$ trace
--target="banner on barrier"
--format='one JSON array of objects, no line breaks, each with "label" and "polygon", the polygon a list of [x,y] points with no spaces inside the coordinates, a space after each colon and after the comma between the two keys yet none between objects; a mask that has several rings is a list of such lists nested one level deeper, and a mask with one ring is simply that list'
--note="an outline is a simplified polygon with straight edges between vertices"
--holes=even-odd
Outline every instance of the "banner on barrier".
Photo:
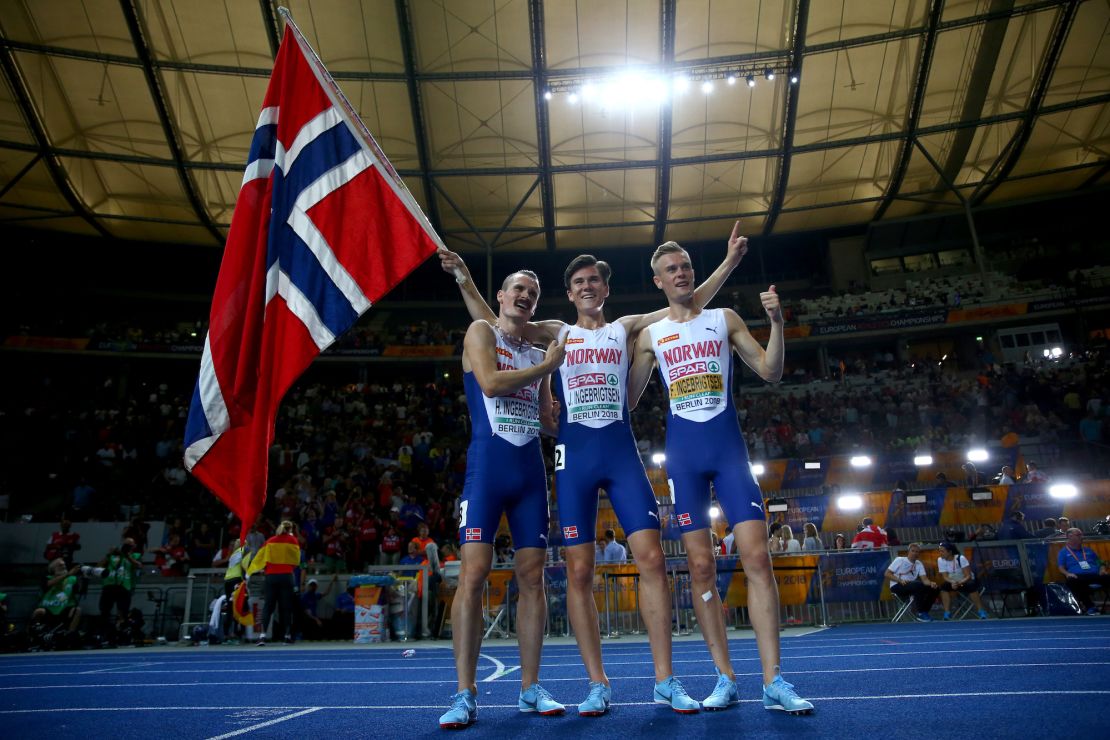
[{"label": "banner on barrier", "polygon": [[[826,603],[849,602],[867,602],[878,601],[884,594],[886,583],[884,574],[892,559],[890,553],[883,551],[851,551],[831,553],[821,556],[821,576],[820,583]],[[821,592],[818,587],[818,582],[815,577],[808,590],[807,601],[812,604],[820,603]]]}]

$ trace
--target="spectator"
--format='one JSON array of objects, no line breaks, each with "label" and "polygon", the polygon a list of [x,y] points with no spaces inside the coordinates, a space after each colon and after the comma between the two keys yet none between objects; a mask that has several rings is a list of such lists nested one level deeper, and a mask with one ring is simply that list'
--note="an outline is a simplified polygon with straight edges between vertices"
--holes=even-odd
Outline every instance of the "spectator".
[{"label": "spectator", "polygon": [[382,562],[383,565],[394,565],[399,564],[401,556],[401,538],[395,526],[390,524],[387,528],[381,542]]},{"label": "spectator", "polygon": [[1049,477],[1044,472],[1040,470],[1038,464],[1031,461],[1027,463],[1027,470],[1022,482],[1027,483],[1045,483],[1049,481]]},{"label": "spectator", "polygon": [[406,555],[399,560],[399,565],[418,565],[426,561],[426,555],[414,538],[408,543]]},{"label": "spectator", "polygon": [[155,557],[155,565],[160,568],[162,577],[186,577],[188,568],[189,558],[187,550],[182,544],[180,535],[173,534],[166,545],[153,550]]},{"label": "spectator", "polygon": [[1091,585],[1098,585],[1105,590],[1110,589],[1110,565],[1102,563],[1092,549],[1083,545],[1083,532],[1078,528],[1069,528],[1066,533],[1066,543],[1057,556],[1057,568],[1065,577],[1065,583],[1089,615],[1096,615],[1100,613],[1093,603],[1090,592]]},{"label": "spectator", "polygon": [[871,517],[864,517],[861,521],[861,528],[852,540],[851,549],[873,549],[887,547],[888,543],[888,539],[884,530],[875,525]]},{"label": "spectator", "polygon": [[981,475],[974,464],[970,461],[964,463],[961,467],[965,475],[964,487],[971,488],[983,485],[983,480]]},{"label": "spectator", "polygon": [[334,575],[326,590],[321,593],[318,589],[318,581],[314,577],[307,582],[305,591],[300,598],[300,611],[299,618],[301,634],[305,640],[320,640],[326,636],[325,624],[318,614],[318,602],[331,591],[332,586],[336,583],[338,576]]},{"label": "spectator", "polygon": [[997,535],[993,527],[988,524],[984,523],[979,525],[978,529],[971,533],[968,538],[971,541],[980,541],[993,540],[997,538]]},{"label": "spectator", "polygon": [[837,533],[834,538],[833,550],[843,550],[848,549],[847,541],[845,535],[841,533]]},{"label": "spectator", "polygon": [[1081,439],[1086,443],[1091,444],[1099,444],[1102,442],[1103,430],[1103,422],[1097,416],[1095,410],[1088,410],[1083,418],[1079,423],[1079,431]]},{"label": "spectator", "polygon": [[267,540],[262,548],[254,554],[247,570],[248,576],[261,570],[265,575],[265,598],[263,615],[257,646],[265,646],[267,629],[276,610],[278,618],[272,633],[272,639],[282,637],[287,644],[293,644],[293,622],[295,591],[294,571],[301,564],[301,549],[296,534],[296,525],[291,521],[281,521],[277,534]]},{"label": "spectator", "polygon": [[1003,465],[997,479],[998,485],[1013,485],[1016,481],[1014,477],[1014,472],[1012,467],[1008,465]]},{"label": "spectator", "polygon": [[602,541],[602,548],[599,562],[610,564],[617,563],[622,564],[627,562],[627,552],[625,547],[616,541],[615,536],[615,531],[612,529],[606,529],[604,533],[604,537]]},{"label": "spectator", "polygon": [[1053,518],[1046,518],[1044,521],[1044,526],[1033,533],[1034,537],[1042,539],[1050,538],[1060,536],[1064,536],[1064,533],[1059,530],[1057,526],[1057,520]]},{"label": "spectator", "polygon": [[67,568],[72,567],[74,553],[81,549],[80,540],[80,534],[71,531],[72,525],[68,518],[63,518],[60,523],[58,531],[52,533],[44,552],[44,557],[51,562],[59,558],[63,560]]},{"label": "spectator", "polygon": [[1065,516],[1060,516],[1057,520],[1057,529],[1066,537],[1067,530],[1071,528],[1070,519]]},{"label": "spectator", "polygon": [[514,562],[515,552],[512,546],[512,541],[510,535],[500,535],[495,538],[494,547],[494,563],[504,565],[512,564]]},{"label": "spectator", "polygon": [[948,542],[941,542],[940,547],[940,555],[937,562],[939,575],[943,579],[940,594],[944,610],[943,620],[951,619],[951,601],[953,593],[963,594],[971,600],[977,610],[977,614],[980,619],[987,619],[988,615],[984,608],[980,597],[978,581],[971,575],[970,563],[965,556],[960,553],[957,546]]},{"label": "spectator", "polygon": [[794,537],[791,526],[784,524],[780,531],[782,537],[783,547],[783,551],[788,553],[801,552],[801,543]]},{"label": "spectator", "polygon": [[367,511],[359,522],[357,559],[361,565],[376,565],[379,557],[381,523],[373,511]]},{"label": "spectator", "polygon": [[956,483],[949,480],[944,472],[938,472],[935,477],[937,487],[946,487],[944,488],[957,487]]},{"label": "spectator", "polygon": [[769,526],[768,535],[769,549],[771,553],[783,552],[785,547],[783,540],[781,531],[784,525],[780,522],[775,521]]},{"label": "spectator", "polygon": [[1003,540],[1015,540],[1032,538],[1033,536],[1025,527],[1023,523],[1025,518],[1023,512],[1016,510],[1011,513],[1009,519],[1001,527],[998,533],[998,539]]},{"label": "spectator", "polygon": [[420,551],[424,552],[429,544],[434,544],[434,540],[429,537],[429,530],[428,525],[423,522],[420,522],[417,527],[417,535],[411,540],[417,544]]},{"label": "spectator", "polygon": [[935,602],[939,593],[937,584],[928,578],[924,565],[919,559],[921,546],[916,543],[910,545],[906,556],[896,557],[886,571],[891,592],[905,599],[912,597],[917,620],[923,622],[933,621],[928,612]]}]

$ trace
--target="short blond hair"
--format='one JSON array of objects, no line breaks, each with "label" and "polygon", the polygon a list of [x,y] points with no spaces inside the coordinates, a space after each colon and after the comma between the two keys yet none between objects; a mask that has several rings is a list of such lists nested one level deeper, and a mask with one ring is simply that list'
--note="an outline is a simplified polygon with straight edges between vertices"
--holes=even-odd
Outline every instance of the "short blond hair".
[{"label": "short blond hair", "polygon": [[657,274],[657,263],[662,257],[668,254],[680,253],[685,255],[689,259],[689,253],[676,242],[672,241],[667,241],[657,247],[651,258],[650,264],[654,273]]},{"label": "short blond hair", "polygon": [[279,534],[295,534],[297,530],[296,525],[292,520],[285,520],[280,523],[278,530]]}]

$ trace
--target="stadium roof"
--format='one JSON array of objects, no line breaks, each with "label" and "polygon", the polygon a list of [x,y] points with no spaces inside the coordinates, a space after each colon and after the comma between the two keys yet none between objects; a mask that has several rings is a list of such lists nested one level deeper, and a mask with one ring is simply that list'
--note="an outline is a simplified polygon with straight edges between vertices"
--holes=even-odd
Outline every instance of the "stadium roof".
[{"label": "stadium roof", "polygon": [[[721,239],[740,215],[750,235],[821,229],[1006,202],[1110,184],[1110,4],[1102,0],[604,0],[593,2],[525,0],[288,0],[292,14],[450,246],[460,249],[575,249]],[[0,4],[0,218],[9,224],[146,241],[223,244],[282,24],[274,2],[263,0],[8,0]]]}]

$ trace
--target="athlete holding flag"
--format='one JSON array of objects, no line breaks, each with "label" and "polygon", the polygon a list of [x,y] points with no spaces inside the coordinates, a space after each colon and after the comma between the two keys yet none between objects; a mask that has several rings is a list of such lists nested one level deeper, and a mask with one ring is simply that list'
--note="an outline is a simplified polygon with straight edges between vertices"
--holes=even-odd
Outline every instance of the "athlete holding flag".
[{"label": "athlete holding flag", "polygon": [[[683,713],[697,712],[699,707],[673,675],[671,655],[671,601],[660,537],[659,509],[632,436],[627,404],[629,355],[641,330],[665,316],[665,309],[647,315],[630,315],[609,324],[602,311],[609,294],[610,266],[588,254],[574,258],[563,273],[567,295],[579,315],[573,327],[555,319],[529,324],[527,338],[537,343],[565,337],[566,357],[554,380],[560,411],[555,467],[560,523],[566,545],[568,613],[589,678],[589,696],[577,708],[582,716],[597,716],[606,713],[612,695],[601,657],[598,616],[593,590],[595,555],[594,543],[599,489],[606,490],[627,536],[639,573],[639,600],[652,651],[656,684],[654,700]],[[490,320],[493,315],[474,285],[461,258],[453,252],[439,252],[443,269],[454,274],[472,318]],[[740,236],[738,221],[729,239],[727,257],[693,299],[699,306],[711,299],[747,251],[747,238]]]},{"label": "athlete holding flag", "polygon": [[522,686],[518,706],[520,711],[551,715],[563,714],[565,708],[538,684],[539,663],[547,614],[543,578],[549,522],[546,471],[539,440],[539,433],[556,434],[548,376],[562,363],[565,344],[553,340],[545,355],[522,336],[540,298],[539,280],[533,272],[521,270],[509,275],[498,292],[499,315],[493,320],[475,320],[465,333],[463,355],[464,384],[471,421],[471,435],[463,493],[460,500],[460,575],[451,615],[458,688],[449,710],[439,718],[441,728],[461,729],[477,719],[476,671],[483,631],[482,600],[493,557],[493,541],[503,512],[507,515],[515,547],[514,570],[518,587],[517,628]]},{"label": "athlete holding flag", "polygon": [[694,291],[695,277],[688,253],[673,241],[659,246],[651,260],[655,285],[665,293],[669,306],[665,317],[640,334],[633,357],[629,383],[631,407],[635,407],[649,379],[652,367],[657,364],[670,397],[665,461],[677,519],[687,553],[696,617],[718,672],[717,686],[701,705],[708,710],[723,709],[740,701],[730,660],[709,526],[710,482],[733,531],[747,581],[749,613],[759,649],[764,682],[763,707],[795,714],[809,714],[813,704],[800,698],[779,673],[780,654],[778,593],[767,544],[767,529],[761,492],[751,468],[731,393],[731,360],[733,351],[764,380],[776,383],[782,376],[784,356],[783,315],[774,284],[759,296],[772,326],[766,351],[752,336],[739,316],[729,308],[703,311]]}]

